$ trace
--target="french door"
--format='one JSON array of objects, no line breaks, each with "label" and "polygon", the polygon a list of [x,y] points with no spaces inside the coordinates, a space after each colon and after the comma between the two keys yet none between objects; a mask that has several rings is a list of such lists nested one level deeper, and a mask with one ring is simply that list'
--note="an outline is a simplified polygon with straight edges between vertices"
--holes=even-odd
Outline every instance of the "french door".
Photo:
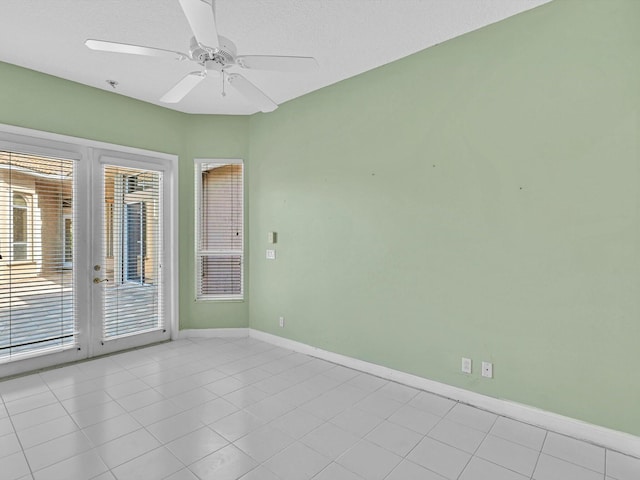
[{"label": "french door", "polygon": [[164,340],[171,338],[175,309],[175,230],[172,226],[175,208],[174,157],[137,151],[124,151],[49,141],[5,133],[0,130],[0,377]]},{"label": "french door", "polygon": [[97,152],[93,163],[92,213],[91,217],[92,231],[92,302],[94,306],[91,327],[93,353],[98,354],[169,339],[171,331],[168,327],[164,293],[166,280],[165,270],[166,246],[169,240],[165,226],[166,210],[165,187],[166,166],[146,159],[116,156],[109,152]]}]

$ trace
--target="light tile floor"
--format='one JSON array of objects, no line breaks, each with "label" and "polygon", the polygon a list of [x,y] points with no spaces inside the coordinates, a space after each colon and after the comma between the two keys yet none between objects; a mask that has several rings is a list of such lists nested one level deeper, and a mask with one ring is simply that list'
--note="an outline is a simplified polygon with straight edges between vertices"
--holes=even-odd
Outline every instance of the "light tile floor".
[{"label": "light tile floor", "polygon": [[275,480],[640,480],[640,460],[379,378],[252,339],[238,339],[191,339],[158,345],[0,382],[0,477],[4,480],[160,479]]}]

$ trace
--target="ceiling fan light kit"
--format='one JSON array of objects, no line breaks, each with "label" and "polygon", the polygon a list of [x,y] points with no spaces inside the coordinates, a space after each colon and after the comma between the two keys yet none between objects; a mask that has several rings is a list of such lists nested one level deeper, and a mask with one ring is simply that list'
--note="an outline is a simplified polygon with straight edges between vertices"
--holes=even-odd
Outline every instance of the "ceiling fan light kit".
[{"label": "ceiling fan light kit", "polygon": [[101,40],[89,39],[85,41],[85,45],[92,50],[192,61],[200,65],[202,70],[189,73],[180,80],[160,98],[162,103],[178,103],[196,87],[210,72],[221,73],[224,81],[225,75],[229,84],[250,103],[263,112],[271,112],[279,106],[261,90],[242,75],[227,70],[234,68],[268,70],[286,72],[307,72],[316,70],[319,66],[313,57],[258,55],[238,55],[235,45],[230,39],[218,35],[215,19],[215,4],[197,0],[178,0],[194,35],[191,39],[189,53],[184,53],[150,47]]}]

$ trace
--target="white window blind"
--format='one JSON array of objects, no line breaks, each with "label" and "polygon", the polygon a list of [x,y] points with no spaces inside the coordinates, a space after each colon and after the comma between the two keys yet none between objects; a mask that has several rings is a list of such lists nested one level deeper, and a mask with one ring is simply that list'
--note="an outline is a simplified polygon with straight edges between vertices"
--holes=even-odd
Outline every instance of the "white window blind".
[{"label": "white window blind", "polygon": [[74,161],[0,151],[0,361],[6,361],[30,354],[77,346],[77,336],[73,274],[73,253],[74,249],[73,226],[75,221],[74,208]]},{"label": "white window blind", "polygon": [[105,280],[103,294],[103,339],[110,339],[164,328],[161,263],[162,253],[162,176],[160,172],[105,165],[104,170],[103,236],[102,275]]},{"label": "white window blind", "polygon": [[243,298],[243,251],[244,239],[243,228],[244,224],[243,207],[243,164],[239,161],[231,161],[197,161],[195,170],[197,215],[196,222],[196,267],[197,299],[226,299],[231,300]]}]

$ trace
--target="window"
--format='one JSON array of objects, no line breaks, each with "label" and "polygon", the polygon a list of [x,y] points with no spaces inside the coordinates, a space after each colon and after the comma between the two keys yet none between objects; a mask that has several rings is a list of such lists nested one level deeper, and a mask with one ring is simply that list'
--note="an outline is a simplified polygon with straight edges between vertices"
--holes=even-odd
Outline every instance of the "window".
[{"label": "window", "polygon": [[212,299],[239,300],[243,298],[243,228],[244,224],[243,209],[243,163],[238,160],[197,160],[195,169],[196,193],[196,279],[198,299]]},{"label": "window", "polygon": [[78,340],[75,318],[75,296],[72,271],[61,268],[66,261],[71,262],[74,251],[72,236],[75,161],[71,160],[0,151],[0,248],[0,255],[8,250],[8,262],[0,262],[0,364],[29,355],[74,347]]},{"label": "window", "polygon": [[64,214],[63,217],[63,229],[62,227],[63,240],[62,244],[63,250],[62,259],[63,257],[63,268],[71,268],[73,260],[73,220],[71,214]]},{"label": "window", "polygon": [[27,202],[24,196],[16,193],[13,197],[13,261],[25,261],[28,259],[27,250],[28,223]]},{"label": "window", "polygon": [[164,330],[164,300],[161,294],[164,276],[162,271],[163,241],[163,225],[162,221],[164,206],[162,183],[164,174],[160,171],[105,164],[103,168],[104,187],[103,208],[104,236],[102,244],[105,283],[103,289],[103,339],[107,340],[156,331]]}]

